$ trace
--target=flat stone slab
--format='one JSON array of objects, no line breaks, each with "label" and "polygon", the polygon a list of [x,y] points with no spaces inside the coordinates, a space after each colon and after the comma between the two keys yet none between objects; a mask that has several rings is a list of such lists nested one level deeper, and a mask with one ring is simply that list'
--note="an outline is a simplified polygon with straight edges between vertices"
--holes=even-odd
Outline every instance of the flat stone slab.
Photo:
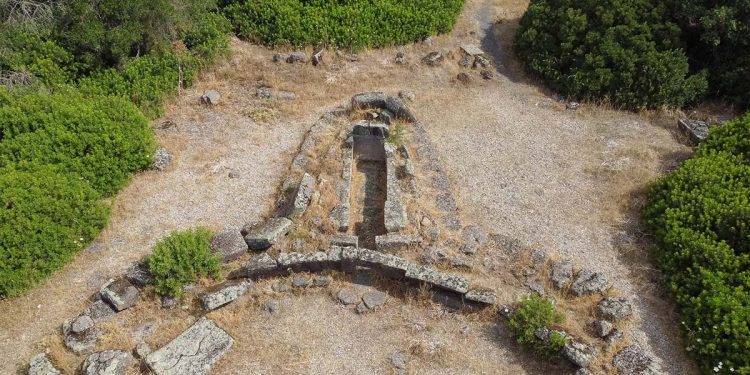
[{"label": "flat stone slab", "polygon": [[336,246],[345,247],[349,246],[354,247],[358,247],[358,237],[354,236],[346,235],[336,235],[330,237],[329,241],[332,246]]},{"label": "flat stone slab", "polygon": [[96,352],[87,357],[82,366],[82,373],[86,375],[121,375],[125,374],[126,370],[135,363],[134,357],[128,352],[121,350],[104,350],[106,351]]},{"label": "flat stone slab", "polygon": [[162,348],[146,356],[146,362],[151,370],[158,375],[199,375],[208,374],[215,363],[227,353],[234,343],[234,339],[212,321],[204,317],[199,320],[188,329]]},{"label": "flat stone slab", "polygon": [[246,277],[253,278],[265,277],[273,275],[279,272],[278,264],[277,261],[265,252],[254,256],[247,262],[244,268]]},{"label": "flat stone slab", "polygon": [[392,252],[405,250],[411,246],[416,245],[422,242],[422,238],[417,235],[413,235],[395,234],[391,233],[391,234],[376,236],[375,240],[376,244],[377,250],[383,252]]},{"label": "flat stone slab", "polygon": [[212,288],[200,297],[204,310],[211,311],[228,304],[235,300],[245,293],[253,284],[251,281],[247,280],[241,281],[231,281],[220,284]]},{"label": "flat stone slab", "polygon": [[230,262],[244,255],[248,250],[248,246],[239,230],[228,230],[219,233],[213,237],[210,245],[212,252],[220,256],[223,262]]},{"label": "flat stone slab", "polygon": [[470,56],[484,55],[484,51],[479,48],[478,46],[471,44],[465,44],[460,47],[463,52]]},{"label": "flat stone slab", "polygon": [[29,367],[28,375],[61,375],[62,373],[55,367],[44,353],[40,353],[31,358],[30,362]]},{"label": "flat stone slab", "polygon": [[602,293],[609,288],[609,284],[607,278],[601,273],[588,270],[581,270],[571,286],[571,291],[577,296],[599,293]]},{"label": "flat stone slab", "polygon": [[305,172],[298,186],[296,194],[291,206],[289,215],[292,217],[298,217],[304,213],[309,205],[314,191],[315,183],[315,178]]},{"label": "flat stone slab", "polygon": [[278,239],[287,234],[292,227],[293,223],[291,220],[282,217],[280,218],[272,218],[263,223],[257,224],[250,227],[244,237],[246,243],[251,250],[263,250],[268,248],[278,241]]},{"label": "flat stone slab", "polygon": [[305,253],[299,253],[293,252],[291,253],[280,253],[277,259],[279,267],[283,270],[290,269],[294,272],[302,272],[306,271],[311,272],[316,272],[323,269],[328,260],[328,254],[323,252]]},{"label": "flat stone slab", "polygon": [[104,285],[100,290],[101,298],[112,306],[118,312],[133,306],[137,302],[139,295],[139,290],[125,278],[120,278]]},{"label": "flat stone slab", "polygon": [[359,249],[358,260],[360,265],[365,267],[372,268],[383,273],[386,276],[394,278],[403,278],[406,274],[409,268],[410,264],[407,260],[393,255],[367,249]]},{"label": "flat stone slab", "polygon": [[458,276],[446,274],[427,267],[416,265],[411,265],[406,273],[406,277],[413,280],[426,283],[436,287],[461,294],[464,294],[468,292],[468,282],[465,278]]},{"label": "flat stone slab", "polygon": [[465,299],[469,301],[476,302],[488,305],[492,305],[496,303],[496,295],[494,291],[490,289],[472,289],[465,294]]}]

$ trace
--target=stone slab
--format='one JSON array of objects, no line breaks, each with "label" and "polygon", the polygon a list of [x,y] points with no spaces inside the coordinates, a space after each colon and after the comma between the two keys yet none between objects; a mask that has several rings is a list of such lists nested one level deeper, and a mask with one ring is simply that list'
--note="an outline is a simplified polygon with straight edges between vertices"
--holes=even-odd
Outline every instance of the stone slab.
[{"label": "stone slab", "polygon": [[465,294],[469,291],[468,286],[468,282],[465,278],[440,272],[430,268],[418,265],[411,265],[406,273],[406,277],[415,281],[427,283],[432,286],[436,287],[461,294]]},{"label": "stone slab", "polygon": [[248,246],[239,230],[227,230],[219,233],[213,237],[210,245],[212,252],[220,256],[223,262],[230,262],[244,255],[248,250]]},{"label": "stone slab", "polygon": [[247,232],[244,237],[246,243],[251,250],[263,250],[270,247],[291,230],[293,224],[291,220],[283,217],[278,218],[272,218],[262,223],[254,225],[248,228]]},{"label": "stone slab", "polygon": [[204,317],[199,320],[189,328],[165,346],[147,356],[146,363],[153,372],[158,375],[201,375],[208,374],[213,366],[229,351],[235,341],[231,336],[212,321]]},{"label": "stone slab", "polygon": [[217,309],[230,303],[238,298],[246,292],[253,284],[250,280],[245,280],[241,281],[233,281],[225,282],[215,286],[199,297],[201,301],[204,310],[209,311]]}]

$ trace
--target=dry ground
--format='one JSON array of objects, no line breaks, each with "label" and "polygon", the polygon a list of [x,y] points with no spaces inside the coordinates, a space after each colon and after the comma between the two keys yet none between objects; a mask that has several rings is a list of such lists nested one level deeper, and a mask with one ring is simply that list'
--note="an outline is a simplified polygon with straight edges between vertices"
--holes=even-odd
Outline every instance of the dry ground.
[{"label": "dry ground", "polygon": [[[404,88],[416,92],[417,100],[411,105],[440,150],[459,197],[462,217],[534,247],[544,247],[572,258],[578,265],[606,271],[621,293],[636,300],[636,325],[630,336],[657,355],[666,372],[673,374],[697,373],[682,351],[673,307],[658,286],[660,276],[651,266],[636,211],[643,202],[643,187],[690,152],[676,138],[673,119],[664,113],[635,114],[587,105],[572,113],[521,72],[510,51],[510,37],[527,2],[519,0],[469,0],[454,33],[433,38],[433,45],[420,44],[360,53],[358,62],[346,61],[328,50],[324,66],[272,64],[273,50],[234,40],[233,55],[168,104],[164,119],[176,122],[177,131],[156,130],[159,141],[177,154],[168,171],[140,173],[115,200],[112,220],[96,245],[23,297],[0,303],[0,374],[12,374],[59,331],[60,324],[83,309],[87,298],[109,277],[119,274],[132,262],[149,253],[153,243],[172,230],[202,225],[214,228],[237,227],[266,213],[305,130],[322,112],[361,91],[382,90],[393,93]],[[381,373],[389,371],[388,357],[395,350],[415,350],[414,373],[484,373],[513,374],[558,373],[563,370],[539,363],[481,319],[436,313],[431,306],[395,299],[382,311],[362,317],[337,307],[324,291],[290,299],[279,315],[269,319],[256,307],[266,297],[248,298],[217,319],[229,325],[238,342],[217,373]],[[418,59],[433,49],[458,54],[458,44],[477,43],[494,54],[499,73],[494,81],[483,81],[474,70],[474,81],[467,86],[456,82],[457,59],[447,61],[439,68],[421,66]],[[262,84],[297,93],[296,101],[273,103],[252,99],[255,87]],[[221,105],[212,109],[199,106],[198,96],[206,89],[216,89],[223,94]],[[431,341],[446,343],[434,357],[415,347]],[[397,51],[405,52],[410,61],[405,67],[392,62]],[[428,329],[414,332],[411,321],[425,321]],[[511,270],[503,270],[494,275],[500,287]],[[172,331],[155,332],[159,340],[167,340]],[[496,27],[487,28],[496,19],[502,20]],[[481,254],[489,261],[498,254]],[[230,170],[240,176],[229,179]]]}]

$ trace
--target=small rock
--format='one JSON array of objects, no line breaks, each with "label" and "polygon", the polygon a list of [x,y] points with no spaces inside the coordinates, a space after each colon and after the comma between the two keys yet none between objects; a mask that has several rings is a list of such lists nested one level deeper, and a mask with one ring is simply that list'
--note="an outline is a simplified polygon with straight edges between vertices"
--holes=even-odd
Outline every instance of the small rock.
[{"label": "small rock", "polygon": [[497,306],[496,311],[497,314],[504,317],[509,318],[513,311],[511,307],[506,305],[499,305],[501,306]]},{"label": "small rock", "polygon": [[[545,264],[549,258],[549,254],[548,254],[547,250],[541,249],[534,249],[531,253],[531,260],[534,267],[539,267]],[[572,268],[571,271],[572,273]]]},{"label": "small rock", "polygon": [[242,281],[230,281],[219,284],[211,288],[204,294],[200,296],[200,299],[204,310],[209,311],[215,310],[232,302],[245,293],[253,284],[253,282],[248,280]]},{"label": "small rock", "polygon": [[397,64],[405,64],[406,62],[406,58],[404,54],[405,53],[399,52],[396,53],[395,62]]},{"label": "small rock", "polygon": [[63,326],[64,345],[77,354],[91,351],[95,347],[98,340],[103,334],[101,330],[96,327],[92,327],[83,331],[80,333],[76,333],[72,331],[72,322],[66,321]]},{"label": "small rock", "polygon": [[136,262],[127,269],[125,273],[125,278],[138,287],[144,287],[150,284],[154,281],[153,277],[150,272],[148,265],[143,262]]},{"label": "small rock", "polygon": [[613,360],[613,364],[622,375],[655,375],[661,373],[659,368],[655,361],[637,345],[631,345],[618,353]]},{"label": "small rock", "polygon": [[611,333],[606,337],[607,342],[611,344],[620,341],[624,339],[624,335],[623,332],[616,329],[613,329]]},{"label": "small rock", "polygon": [[167,120],[162,122],[162,123],[158,125],[157,129],[162,130],[169,131],[173,131],[177,130],[177,124],[172,120]]},{"label": "small rock", "polygon": [[625,298],[618,298],[608,297],[598,303],[598,309],[600,314],[603,318],[618,321],[626,318],[632,315],[632,306]]},{"label": "small rock", "polygon": [[159,147],[156,151],[154,155],[154,162],[153,167],[158,170],[163,170],[170,164],[173,159],[173,155],[164,147]]},{"label": "small rock", "polygon": [[228,177],[231,179],[235,179],[240,177],[240,174],[238,172],[234,171],[230,171],[228,174]]},{"label": "small rock", "polygon": [[332,278],[328,276],[315,276],[313,279],[313,286],[318,287],[327,287],[332,282]]},{"label": "small rock", "polygon": [[293,278],[292,285],[295,288],[305,288],[309,286],[310,286],[311,282],[309,278],[302,276],[298,276]]},{"label": "small rock", "polygon": [[574,110],[572,111],[579,109],[580,105],[578,102],[575,102],[573,101],[566,104],[566,109],[569,110]]},{"label": "small rock", "polygon": [[444,59],[443,55],[439,52],[435,52],[428,53],[422,60],[423,62],[429,66],[437,66],[441,64]]},{"label": "small rock", "polygon": [[601,273],[588,270],[582,270],[578,275],[576,279],[571,286],[572,292],[577,296],[585,295],[587,294],[602,293],[608,289],[608,279]]},{"label": "small rock", "polygon": [[446,262],[448,258],[448,256],[443,250],[433,246],[431,246],[424,250],[421,258],[423,263],[431,265]]},{"label": "small rock", "polygon": [[204,92],[202,96],[201,97],[201,103],[203,104],[212,106],[217,105],[221,97],[221,96],[217,91],[213,90],[209,90],[205,92]]},{"label": "small rock", "polygon": [[82,315],[75,319],[71,324],[71,331],[76,334],[80,334],[86,331],[94,326],[94,322],[92,318],[87,315]]},{"label": "small rock", "polygon": [[428,46],[432,46],[433,42],[432,38],[431,37],[427,37],[421,42],[424,44]]},{"label": "small rock", "polygon": [[161,296],[161,305],[162,307],[167,309],[171,309],[179,305],[181,301],[177,298],[165,296]]},{"label": "small rock", "polygon": [[61,375],[62,373],[54,367],[54,366],[48,358],[45,353],[40,353],[31,358],[29,366],[28,375]]},{"label": "small rock", "polygon": [[211,241],[210,246],[213,253],[220,255],[223,262],[229,262],[238,258],[247,253],[248,249],[247,243],[245,241],[239,230],[226,230],[215,235]]},{"label": "small rock", "polygon": [[131,354],[125,351],[119,350],[107,350],[91,354],[85,361],[82,366],[82,373],[86,375],[123,375],[130,366],[134,364],[135,360]]},{"label": "small rock", "polygon": [[385,293],[378,291],[372,291],[364,294],[362,299],[367,308],[372,309],[379,307],[385,304],[387,297]]},{"label": "small rock", "polygon": [[349,290],[345,289],[341,289],[337,294],[337,299],[341,302],[346,305],[353,305],[359,303],[361,300],[361,298],[353,292]]},{"label": "small rock", "polygon": [[399,351],[400,352],[396,352],[391,355],[391,361],[394,367],[398,369],[405,369],[407,368],[408,360],[406,353]]},{"label": "small rock", "polygon": [[469,74],[465,72],[462,72],[457,75],[456,79],[460,82],[467,85],[471,83],[472,79],[472,78]]},{"label": "small rock", "polygon": [[416,96],[414,92],[405,90],[403,90],[398,93],[398,96],[402,99],[410,101],[414,101],[416,98]]},{"label": "small rock", "polygon": [[312,59],[312,63],[314,66],[318,66],[323,61],[323,57],[325,50],[326,49],[321,49],[316,53],[314,54]]},{"label": "small rock", "polygon": [[612,331],[614,327],[613,324],[605,320],[597,320],[593,322],[594,333],[599,337],[603,338],[609,335]]},{"label": "small rock", "polygon": [[277,63],[285,61],[289,58],[289,55],[280,53],[275,53],[272,59],[273,63]]},{"label": "small rock", "polygon": [[287,292],[291,290],[292,284],[289,280],[282,280],[277,282],[272,285],[272,289],[274,292],[281,293]]},{"label": "small rock", "polygon": [[101,298],[112,306],[118,312],[133,306],[138,301],[139,293],[138,289],[134,286],[125,278],[120,278],[110,282],[102,287],[100,291]]},{"label": "small rock", "polygon": [[494,78],[494,74],[492,71],[488,70],[482,70],[480,71],[480,75],[483,79],[487,80],[491,80]]},{"label": "small rock", "polygon": [[278,300],[272,299],[268,299],[264,304],[264,310],[270,313],[271,314],[276,314],[278,313],[280,308],[280,304]]},{"label": "small rock", "polygon": [[469,335],[470,331],[471,333],[471,328],[467,325],[463,327],[462,327],[460,331],[461,334],[465,336]]},{"label": "small rock", "polygon": [[475,56],[474,61],[473,67],[475,68],[479,68],[488,69],[491,65],[490,61],[486,58],[484,56],[478,55],[479,56]]},{"label": "small rock", "polygon": [[570,281],[573,275],[572,261],[567,260],[559,260],[553,262],[551,266],[551,279],[555,286],[559,289],[564,288]]},{"label": "small rock", "polygon": [[459,61],[459,65],[462,67],[467,68],[471,67],[474,61],[474,58],[470,56],[465,56],[460,60]]},{"label": "small rock", "polygon": [[303,63],[307,61],[307,55],[303,52],[301,52],[297,51],[299,52],[294,52],[289,55],[286,61],[288,63],[296,63],[298,62]]}]

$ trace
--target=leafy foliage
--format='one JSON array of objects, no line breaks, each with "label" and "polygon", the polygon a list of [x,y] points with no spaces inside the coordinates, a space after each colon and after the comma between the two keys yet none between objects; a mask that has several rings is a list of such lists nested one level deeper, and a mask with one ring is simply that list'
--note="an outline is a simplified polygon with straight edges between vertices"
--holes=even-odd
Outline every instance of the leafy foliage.
[{"label": "leafy foliage", "polygon": [[535,293],[524,298],[510,316],[509,325],[510,330],[516,341],[520,344],[529,346],[539,353],[548,356],[556,356],[565,344],[566,340],[559,332],[552,331],[548,342],[543,341],[536,336],[537,330],[544,328],[551,329],[553,325],[562,323],[564,320],[564,315],[556,309],[553,303]]},{"label": "leafy foliage", "polygon": [[750,137],[750,114],[726,124],[723,128],[714,130],[692,158],[671,174],[663,178],[652,187],[645,215],[657,241],[659,263],[669,277],[669,286],[675,294],[687,333],[688,350],[693,353],[706,372],[728,372],[731,367],[739,374],[750,374],[750,258],[750,154],[748,144]]},{"label": "leafy foliage", "polygon": [[580,100],[608,100],[627,108],[659,107],[665,105],[680,106],[698,99],[705,90],[707,85],[704,74],[689,75],[688,62],[679,42],[680,31],[677,25],[665,21],[665,7],[648,0],[532,0],[520,23],[515,39],[516,52],[531,73],[539,77],[564,96]]},{"label": "leafy foliage", "polygon": [[301,45],[319,45],[323,44],[356,49],[367,46],[378,47],[413,42],[437,33],[445,33],[451,30],[463,5],[463,0],[352,0],[346,1],[324,0],[248,0],[244,1],[230,1],[224,12],[232,23],[238,35],[270,45],[286,44]]},{"label": "leafy foliage", "polygon": [[53,271],[61,267],[78,251],[91,241],[106,224],[109,212],[108,208],[99,202],[99,194],[85,182],[73,175],[56,172],[54,167],[26,164],[17,168],[13,167],[0,168],[0,298],[16,296]]},{"label": "leafy foliage", "polygon": [[155,279],[155,289],[158,294],[173,297],[178,297],[182,295],[184,286],[196,280],[199,275],[217,278],[219,271],[219,258],[211,252],[210,246],[211,232],[201,227],[194,230],[175,231],[157,243],[153,254],[148,258],[147,262],[150,271]]}]

